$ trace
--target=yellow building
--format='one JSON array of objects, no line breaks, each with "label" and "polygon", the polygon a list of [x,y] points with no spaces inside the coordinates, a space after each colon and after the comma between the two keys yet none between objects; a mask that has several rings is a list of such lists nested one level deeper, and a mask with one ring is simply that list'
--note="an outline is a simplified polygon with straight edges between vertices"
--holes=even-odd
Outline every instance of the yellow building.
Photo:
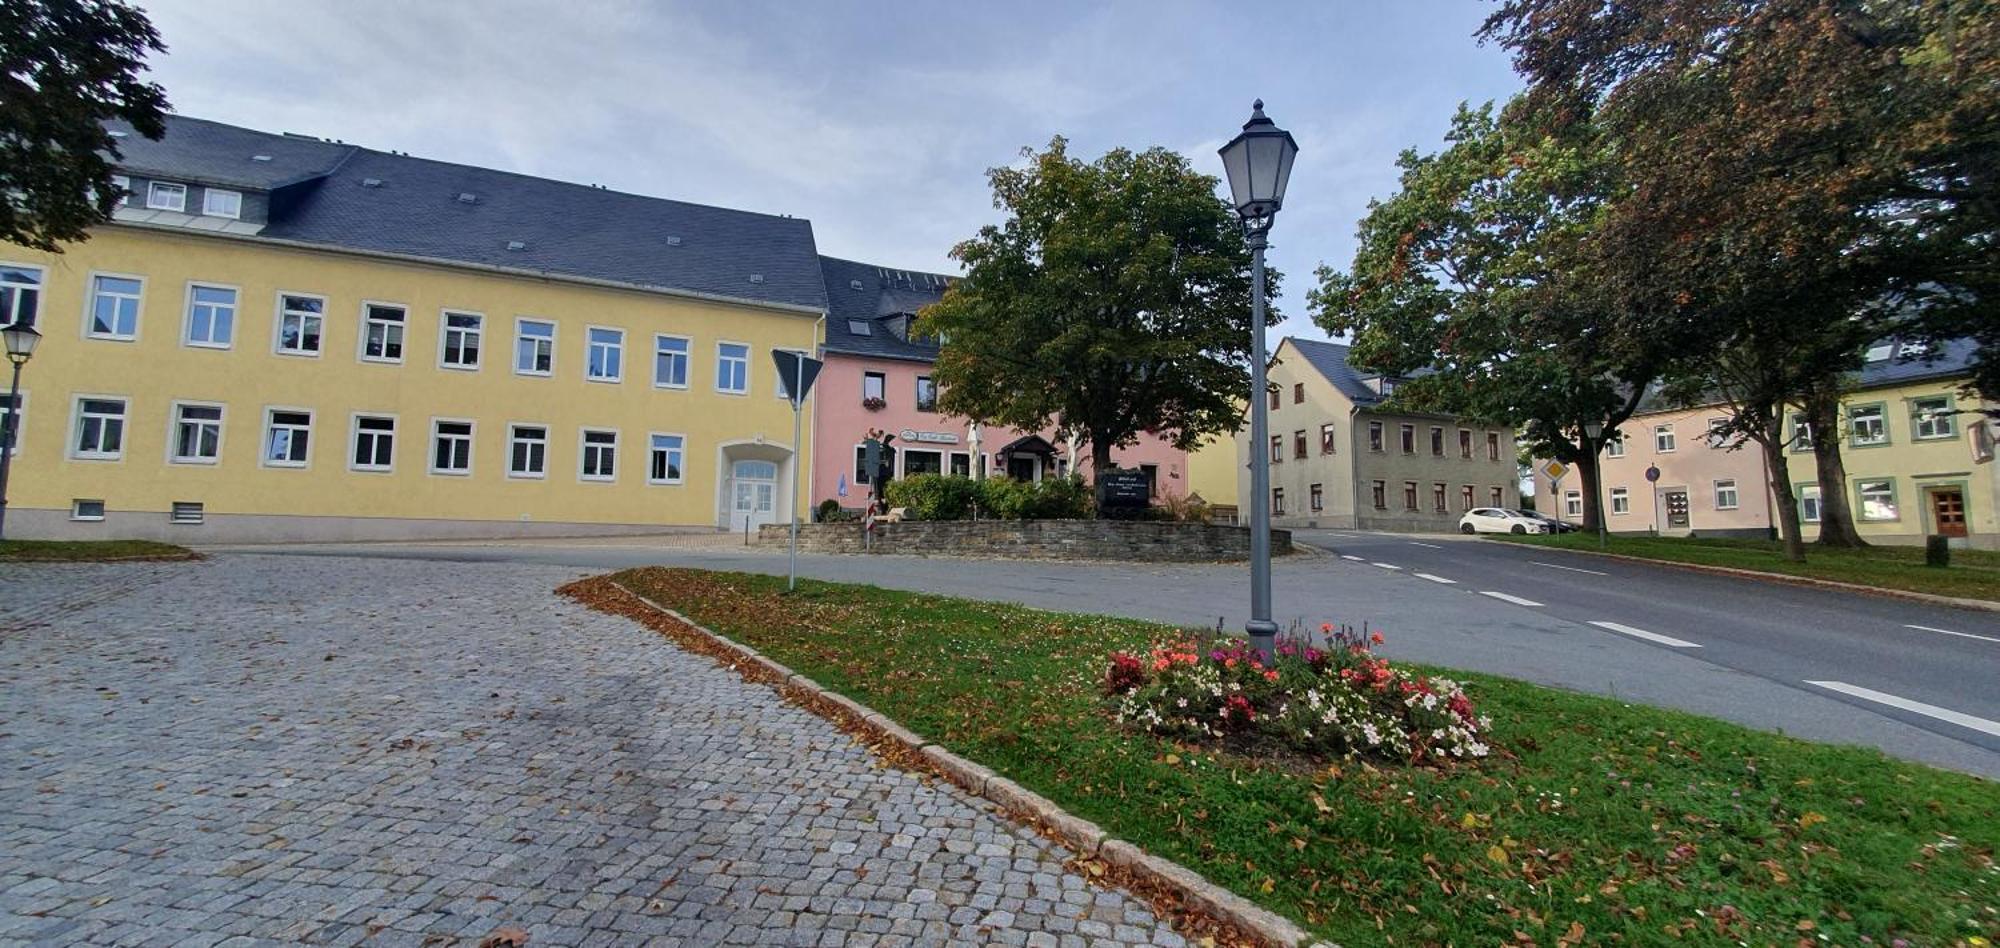
[{"label": "yellow building", "polygon": [[45,338],[23,376],[6,524],[9,538],[141,537],[188,541],[486,536],[730,529],[785,519],[799,464],[792,447],[793,415],[772,365],[773,349],[814,352],[823,338],[826,299],[810,225],[802,220],[686,204],[176,117],[162,142],[122,137],[125,205],[87,241],[55,256],[0,244],[0,323],[31,321]]}]

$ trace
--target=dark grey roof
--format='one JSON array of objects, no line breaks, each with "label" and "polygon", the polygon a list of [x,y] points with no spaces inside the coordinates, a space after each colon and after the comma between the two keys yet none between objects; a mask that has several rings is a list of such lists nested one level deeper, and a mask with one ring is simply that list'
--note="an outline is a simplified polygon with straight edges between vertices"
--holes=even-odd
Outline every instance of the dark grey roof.
[{"label": "dark grey roof", "polygon": [[[1863,366],[1853,377],[1848,386],[1850,392],[1903,385],[1921,381],[1968,376],[1977,351],[1977,342],[1969,337],[1928,345],[1922,342],[1893,339],[1878,342],[1865,353]],[[1720,403],[1726,399],[1718,392],[1705,393],[1695,404],[1666,397],[1665,387],[1655,382],[1641,400],[1635,414],[1643,415],[1678,411]]]},{"label": "dark grey roof", "polygon": [[243,153],[269,153],[286,174],[270,173],[263,181],[278,182],[303,168],[318,171],[274,194],[272,217],[260,235],[304,243],[530,271],[758,302],[825,309],[826,295],[810,223],[806,220],[699,205],[360,148],[292,138],[174,116],[161,143],[128,136],[128,161],[146,161],[148,171],[163,177],[212,175],[231,167]]},{"label": "dark grey roof", "polygon": [[1377,377],[1381,374],[1358,369],[1348,362],[1350,347],[1334,343],[1287,336],[1283,342],[1290,343],[1306,362],[1323,376],[1330,383],[1359,407],[1368,407],[1381,403],[1386,398],[1365,381]]},{"label": "dark grey roof", "polygon": [[[952,277],[938,274],[899,270],[823,256],[820,263],[826,289],[829,313],[826,350],[837,353],[927,362],[934,361],[940,348],[936,343],[910,342],[888,325],[898,316],[912,316],[924,306],[939,300]],[[870,330],[865,334],[853,332],[849,321],[864,323]]]},{"label": "dark grey roof", "polygon": [[[148,140],[121,121],[106,123],[113,134],[124,133],[117,145],[122,157],[117,164],[134,174],[267,191],[330,173],[355,150],[354,146],[325,142],[315,138],[277,135],[181,116],[168,116],[168,132],[160,141]],[[270,160],[256,160],[260,154]]]}]

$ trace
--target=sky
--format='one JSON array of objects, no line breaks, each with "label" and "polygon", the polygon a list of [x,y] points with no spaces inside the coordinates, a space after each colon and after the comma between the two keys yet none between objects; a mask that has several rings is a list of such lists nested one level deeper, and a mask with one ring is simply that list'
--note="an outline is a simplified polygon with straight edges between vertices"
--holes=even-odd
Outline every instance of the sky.
[{"label": "sky", "polygon": [[1309,2],[904,4],[816,0],[681,3],[626,0],[141,0],[169,49],[152,60],[151,73],[180,114],[674,199],[811,219],[820,253],[905,269],[959,273],[949,249],[998,218],[984,172],[1064,135],[1073,154],[1091,159],[1113,148],[1163,146],[1187,155],[1197,170],[1221,177],[1218,149],[1247,119],[1253,98],[1301,145],[1285,204],[1272,233],[1271,264],[1286,275],[1279,304],[1286,334],[1325,338],[1309,321],[1305,296],[1321,263],[1346,268],[1368,200],[1393,194],[1400,150],[1435,151],[1458,103],[1505,99],[1520,87],[1503,51],[1472,36],[1493,4],[1476,0],[1313,0]]}]

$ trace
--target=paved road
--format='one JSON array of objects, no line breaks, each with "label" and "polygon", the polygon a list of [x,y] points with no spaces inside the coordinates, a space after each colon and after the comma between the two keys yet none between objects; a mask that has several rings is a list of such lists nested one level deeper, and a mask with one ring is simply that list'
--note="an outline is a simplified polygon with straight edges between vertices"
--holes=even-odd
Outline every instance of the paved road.
[{"label": "paved road", "polygon": [[[1313,531],[1300,537],[1334,552],[1280,559],[1273,572],[1279,620],[1369,622],[1386,630],[1390,656],[1504,675],[1701,713],[1816,740],[1869,745],[1908,758],[2000,778],[2000,640],[2000,615],[1922,605],[1901,600],[1757,582],[1470,540]],[[1246,615],[1245,569],[1239,565],[1148,565],[810,555],[799,558],[802,576],[1204,626],[1240,627]],[[783,574],[786,560],[770,552],[726,548],[672,549],[630,539],[506,544],[348,544],[284,548],[303,555],[363,555],[425,560],[528,562],[606,570],[655,563]],[[1807,681],[1835,682],[1880,693],[1872,699]],[[1883,703],[1917,703],[1929,714]]]},{"label": "paved road", "polygon": [[230,555],[199,563],[6,567],[0,633],[0,945],[473,945],[505,924],[525,929],[533,946],[776,944],[1185,945],[1140,902],[1066,872],[1063,852],[950,787],[883,766],[827,722],[621,618],[593,612],[549,594],[577,568]]}]

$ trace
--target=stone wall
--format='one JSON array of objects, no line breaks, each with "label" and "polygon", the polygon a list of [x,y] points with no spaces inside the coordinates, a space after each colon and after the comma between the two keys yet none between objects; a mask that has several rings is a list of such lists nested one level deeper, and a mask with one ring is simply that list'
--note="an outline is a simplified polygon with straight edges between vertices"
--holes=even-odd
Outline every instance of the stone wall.
[{"label": "stone wall", "polygon": [[[1175,522],[1106,520],[994,520],[986,521],[912,521],[879,524],[871,546],[865,549],[859,522],[800,525],[799,550],[826,553],[876,553],[955,556],[993,556],[1040,559],[1181,562],[1241,560],[1249,557],[1250,531],[1241,527]],[[784,547],[788,537],[787,524],[761,526],[758,545]],[[1286,530],[1272,530],[1273,554],[1291,553],[1291,533]]]}]

